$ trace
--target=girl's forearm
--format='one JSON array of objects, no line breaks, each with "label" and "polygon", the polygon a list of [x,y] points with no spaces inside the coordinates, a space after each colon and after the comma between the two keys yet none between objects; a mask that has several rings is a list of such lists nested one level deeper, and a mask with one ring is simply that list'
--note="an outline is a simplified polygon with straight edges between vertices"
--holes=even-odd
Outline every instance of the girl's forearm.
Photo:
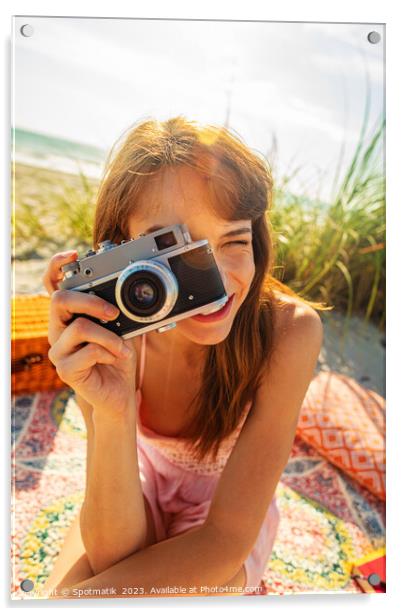
[{"label": "girl's forearm", "polygon": [[92,406],[79,394],[75,392],[75,398],[77,403],[81,410],[86,426],[87,430],[92,430],[93,428],[92,416],[93,410]]},{"label": "girl's forearm", "polygon": [[90,463],[87,467],[87,482],[85,498],[80,517],[80,526],[83,541],[91,567],[96,575],[144,546],[147,527],[146,515],[138,464],[136,432],[136,409],[134,404],[127,409],[127,413],[120,415],[118,420],[111,421],[95,409],[93,415],[93,435]]},{"label": "girl's forearm", "polygon": [[[114,596],[139,597],[146,595],[157,596],[172,596],[180,594],[180,590],[173,594],[165,588],[170,587],[182,587],[186,589],[182,594],[215,594],[215,591],[208,592],[207,587],[224,585],[234,577],[242,566],[242,562],[239,551],[236,547],[236,542],[206,523],[201,526],[179,535],[149,546],[131,555],[104,571],[84,581],[69,587],[69,598],[80,597],[88,598],[98,596],[102,589],[116,589]],[[63,580],[58,586],[63,588]]]},{"label": "girl's forearm", "polygon": [[92,406],[81,396],[76,393],[75,395],[76,401],[82,413],[85,422],[87,435],[86,441],[87,445],[86,462],[86,485],[88,482],[88,475],[89,469],[91,462],[92,449],[94,428],[92,416],[93,410]]}]

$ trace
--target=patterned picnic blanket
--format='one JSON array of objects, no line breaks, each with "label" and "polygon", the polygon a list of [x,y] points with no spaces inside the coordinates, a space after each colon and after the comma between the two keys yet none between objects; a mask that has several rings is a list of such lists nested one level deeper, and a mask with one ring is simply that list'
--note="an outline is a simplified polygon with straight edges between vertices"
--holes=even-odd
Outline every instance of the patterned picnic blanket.
[{"label": "patterned picnic blanket", "polygon": [[[281,518],[277,538],[264,575],[265,589],[262,594],[288,594],[302,592],[344,592],[360,593],[360,589],[350,577],[350,562],[385,544],[385,503],[296,435],[289,461],[278,485],[276,493]],[[12,579],[11,598],[16,599],[30,599],[32,594],[21,589],[20,584],[25,578],[33,581],[36,590],[40,588],[48,576],[63,542],[64,537],[84,498],[86,449],[86,433],[85,424],[71,389],[16,396],[12,400],[12,445],[11,550]]]}]

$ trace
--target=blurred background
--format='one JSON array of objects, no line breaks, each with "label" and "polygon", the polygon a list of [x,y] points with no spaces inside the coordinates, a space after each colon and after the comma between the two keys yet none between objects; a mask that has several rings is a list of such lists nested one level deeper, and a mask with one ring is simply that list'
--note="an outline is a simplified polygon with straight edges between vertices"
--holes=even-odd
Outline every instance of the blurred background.
[{"label": "blurred background", "polygon": [[[181,113],[189,118],[227,126],[270,162],[275,182],[274,201],[271,216],[278,258],[274,275],[306,298],[336,306],[332,312],[319,312],[325,327],[325,338],[317,369],[332,369],[352,376],[366,386],[385,396],[385,166],[384,155],[385,123],[384,26],[378,24],[200,21],[181,20],[15,17],[13,94],[13,294],[45,293],[41,280],[49,257],[60,250],[77,248],[81,254],[90,247],[95,196],[108,152],[123,133],[134,123],[150,117],[165,119]],[[374,44],[367,37],[373,31],[380,35]]]}]

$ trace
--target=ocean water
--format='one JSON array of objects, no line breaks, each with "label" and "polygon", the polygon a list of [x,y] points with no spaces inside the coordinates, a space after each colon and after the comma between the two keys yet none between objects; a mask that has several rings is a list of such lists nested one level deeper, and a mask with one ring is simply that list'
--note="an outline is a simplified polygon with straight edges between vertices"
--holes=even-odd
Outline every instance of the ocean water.
[{"label": "ocean water", "polygon": [[17,162],[44,168],[76,174],[83,172],[87,177],[99,178],[102,173],[107,153],[101,149],[91,145],[80,143],[19,128],[14,129],[12,136],[14,146],[13,159]]}]

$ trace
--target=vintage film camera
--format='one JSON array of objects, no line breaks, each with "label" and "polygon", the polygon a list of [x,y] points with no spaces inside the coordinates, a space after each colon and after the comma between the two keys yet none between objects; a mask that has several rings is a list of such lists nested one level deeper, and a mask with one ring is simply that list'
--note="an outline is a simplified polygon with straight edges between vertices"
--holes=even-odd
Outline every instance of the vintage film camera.
[{"label": "vintage film camera", "polygon": [[137,239],[123,240],[119,245],[107,240],[101,242],[97,251],[89,250],[85,257],[63,266],[64,278],[60,285],[61,289],[71,290],[94,294],[119,307],[120,313],[114,321],[104,321],[86,314],[75,314],[74,318],[83,316],[105,327],[126,339],[153,330],[163,332],[175,326],[177,321],[199,314],[207,314],[217,310],[225,304],[228,298],[208,240],[192,241],[187,225],[176,224],[145,235],[141,234]]}]

